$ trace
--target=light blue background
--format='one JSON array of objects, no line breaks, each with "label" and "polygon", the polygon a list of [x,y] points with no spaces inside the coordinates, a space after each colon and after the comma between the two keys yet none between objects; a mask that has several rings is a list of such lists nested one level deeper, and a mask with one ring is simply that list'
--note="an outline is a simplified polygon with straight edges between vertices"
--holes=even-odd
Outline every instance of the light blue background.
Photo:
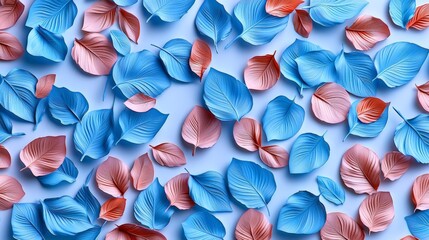
[{"label": "light blue background", "polygon": [[[47,198],[65,195],[74,195],[81,186],[88,172],[104,160],[81,163],[72,143],[73,127],[58,126],[46,115],[37,130],[33,132],[31,124],[14,122],[14,131],[24,131],[28,135],[7,141],[4,145],[9,149],[13,157],[12,167],[0,173],[16,177],[22,184],[26,194],[21,202],[32,202]],[[402,121],[391,108],[386,129],[375,139],[366,139],[351,137],[346,141],[341,142],[348,129],[347,122],[335,125],[328,125],[317,121],[311,111],[310,100],[313,90],[306,90],[303,98],[297,97],[297,101],[306,111],[305,123],[299,133],[312,132],[320,135],[327,130],[326,139],[331,147],[331,155],[326,165],[311,174],[299,176],[291,176],[286,169],[271,170],[275,175],[278,188],[269,205],[271,213],[270,222],[274,224],[273,239],[319,239],[318,235],[300,237],[284,235],[275,229],[279,210],[290,195],[300,190],[306,190],[318,194],[316,179],[317,175],[327,176],[339,182],[339,168],[342,154],[354,144],[359,143],[371,148],[382,158],[387,151],[396,150],[393,141],[394,129]],[[175,82],[157,100],[157,107],[161,112],[170,114],[167,122],[151,144],[166,142],[176,143],[184,149],[188,163],[186,167],[194,175],[210,170],[218,171],[224,174],[232,158],[254,161],[262,165],[257,153],[252,153],[241,150],[235,145],[232,135],[233,123],[223,123],[222,134],[218,142],[213,148],[206,150],[198,150],[195,157],[191,157],[191,147],[181,140],[181,126],[186,116],[196,104],[201,105],[202,83],[182,84]],[[5,75],[13,68],[23,68],[30,71],[38,77],[52,73],[57,74],[56,86],[63,86],[83,93],[90,103],[90,111],[111,106],[113,95],[110,90],[105,103],[101,100],[106,77],[95,77],[81,71],[69,55],[74,39],[83,37],[81,29],[84,12],[94,1],[76,0],[79,11],[74,26],[65,33],[66,42],[69,48],[69,54],[63,63],[52,63],[27,55],[16,61],[0,63],[0,74]],[[66,134],[68,147],[67,155],[74,161],[80,172],[76,183],[52,188],[45,188],[31,175],[30,171],[19,172],[23,166],[18,157],[20,150],[33,139],[41,136]],[[226,51],[222,47],[235,37],[238,32],[234,31],[226,41],[221,43],[219,54],[214,53],[211,66],[241,79],[248,59],[254,56],[272,53],[277,50],[277,60],[287,46],[300,36],[295,33],[291,18],[287,29],[278,35],[271,43],[264,46],[255,47],[242,43],[236,44]],[[172,38],[183,38],[193,43],[197,36],[193,21],[203,0],[197,0],[189,12],[178,22],[166,24],[146,24],[147,14],[143,11],[141,0],[136,4],[126,9],[136,14],[141,22],[141,33],[139,44],[131,46],[133,51],[148,49],[156,53],[159,51],[149,44],[162,45]],[[372,233],[366,238],[374,240],[397,239],[409,234],[404,217],[413,213],[413,206],[410,199],[410,192],[413,180],[429,169],[423,165],[414,164],[400,180],[393,182],[383,181],[380,187],[380,191],[390,191],[394,200],[395,212],[395,219],[388,229],[380,233]],[[411,41],[429,49],[429,30],[421,32],[404,30],[394,26],[388,15],[388,0],[370,0],[370,4],[361,12],[380,18],[390,26],[391,37],[368,52],[372,56],[385,45],[399,41]],[[390,103],[410,119],[423,111],[416,101],[416,89],[414,84],[422,84],[429,79],[428,73],[429,67],[427,61],[419,74],[413,82],[397,89],[380,89],[377,96]],[[344,28],[352,24],[353,19],[344,24],[329,28],[315,27],[308,40],[338,54],[344,45],[346,51],[354,50],[346,42]],[[248,116],[260,120],[268,102],[280,94],[292,98],[298,95],[295,86],[282,78],[273,89],[263,92],[253,93],[254,107]],[[359,205],[366,195],[358,195],[348,190],[345,205],[337,207],[322,198],[328,212],[344,212],[356,219]],[[148,145],[130,147],[118,146],[112,150],[110,155],[120,158],[131,167],[134,159],[148,151]],[[133,204],[138,192],[130,188],[125,196],[128,200],[126,213],[119,221],[106,224],[101,234],[102,238],[118,224],[132,222],[137,223],[133,216]],[[173,216],[169,225],[162,231],[169,240],[181,239],[182,230],[180,225],[193,211],[177,212]],[[232,239],[237,220],[245,210],[234,203],[232,213],[215,214],[223,223],[227,230],[226,239]],[[31,0],[22,0],[26,6],[24,14],[15,26],[7,31],[18,37],[25,46],[29,29],[24,26]],[[11,239],[10,214],[11,210],[0,212],[0,239]],[[155,164],[156,175],[163,185],[176,174],[184,172],[183,168],[165,168]],[[238,1],[219,0],[230,13]],[[92,182],[92,189],[102,204],[109,196],[98,191]],[[296,136],[289,141],[275,142],[288,150]],[[123,103],[117,102],[115,112],[116,116],[123,107]],[[418,5],[428,2],[419,0]],[[111,29],[117,29],[116,23]],[[266,215],[266,210],[260,210]]]}]

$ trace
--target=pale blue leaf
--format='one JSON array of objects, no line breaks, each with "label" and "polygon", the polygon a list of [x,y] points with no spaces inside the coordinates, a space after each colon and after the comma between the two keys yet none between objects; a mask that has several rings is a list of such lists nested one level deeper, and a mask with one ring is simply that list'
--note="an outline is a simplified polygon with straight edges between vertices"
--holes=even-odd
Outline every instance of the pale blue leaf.
[{"label": "pale blue leaf", "polygon": [[26,26],[29,27],[34,28],[40,25],[42,27],[47,30],[51,32],[60,34],[64,32],[73,25],[73,23],[77,14],[78,10],[73,0],[35,0],[31,6],[27,17]]},{"label": "pale blue leaf", "polygon": [[23,133],[13,133],[12,130],[13,126],[11,121],[9,117],[4,113],[2,113],[3,110],[0,106],[0,143],[2,143],[10,138],[14,136],[19,136],[26,135]]},{"label": "pale blue leaf", "polygon": [[284,96],[279,96],[274,99],[268,104],[264,114],[262,120],[263,129],[266,135],[268,141],[275,140],[284,140],[288,139],[292,137],[299,131],[302,126],[304,120],[305,112],[303,108],[294,102],[294,100],[291,100]]},{"label": "pale blue leaf", "polygon": [[311,172],[319,168],[325,164],[329,158],[330,154],[330,146],[325,140],[323,135],[321,136],[311,133],[304,133],[297,138],[294,142],[291,149],[290,153],[289,162],[289,170],[291,174],[302,174]]},{"label": "pale blue leaf", "polygon": [[226,231],[221,221],[220,221],[215,217],[211,214],[207,212],[197,212],[188,217],[182,224],[182,227],[184,231],[185,236],[187,240],[220,240],[224,238],[226,234]]},{"label": "pale blue leaf", "polygon": [[389,88],[401,86],[411,81],[417,75],[426,59],[428,54],[428,50],[413,43],[403,42],[396,42],[385,47],[378,52],[375,56],[374,63],[378,73],[376,78],[384,82]]},{"label": "pale blue leaf", "polygon": [[295,59],[297,64],[299,73],[302,79],[307,86],[311,87],[315,87],[325,82],[336,82],[337,75],[334,62],[335,62],[335,55],[331,52],[327,50],[321,50],[319,51],[313,51]]},{"label": "pale blue leaf", "polygon": [[424,240],[425,240],[429,239],[429,210],[427,210],[423,211],[417,212],[409,216],[405,217],[405,220],[407,224],[409,230],[413,236],[419,239]]},{"label": "pale blue leaf", "polygon": [[92,193],[87,185],[83,185],[79,190],[74,198],[74,199],[86,209],[88,216],[88,217],[93,224],[97,219],[98,219],[100,211],[101,206],[99,202],[95,196]]},{"label": "pale blue leaf", "polygon": [[13,238],[19,240],[45,240],[44,231],[44,224],[41,212],[41,205],[37,203],[17,203],[13,205],[12,212],[11,222],[13,235]]},{"label": "pale blue leaf", "polygon": [[60,184],[61,182],[74,183],[78,175],[78,170],[70,159],[66,157],[63,163],[62,164],[58,169],[51,173],[47,175],[38,177],[37,179],[44,185],[47,186],[54,186]]},{"label": "pale blue leaf", "polygon": [[174,213],[174,209],[170,206],[170,202],[167,198],[165,193],[164,188],[159,182],[158,178],[156,178],[149,187],[142,191],[138,196],[134,204],[134,215],[137,220],[144,226],[153,229],[160,230],[167,226],[173,213]]},{"label": "pale blue leaf", "polygon": [[35,115],[35,121],[34,130],[36,130],[43,117],[45,113],[48,108],[48,101],[49,97],[45,97],[45,98],[39,100],[39,101],[36,108]]},{"label": "pale blue leaf", "polygon": [[414,15],[416,8],[416,0],[390,0],[389,7],[389,13],[392,20],[397,26],[404,28],[406,28],[406,26],[409,21]]},{"label": "pale blue leaf", "polygon": [[117,52],[124,56],[130,53],[131,49],[130,42],[128,38],[122,31],[116,30],[112,30],[111,29],[110,34],[112,41],[114,47]]},{"label": "pale blue leaf", "polygon": [[338,24],[344,23],[347,20],[356,17],[368,3],[367,1],[363,0],[311,0],[309,8],[310,8],[309,13],[313,21],[323,26],[328,27]]},{"label": "pale blue leaf", "polygon": [[28,36],[27,48],[27,52],[34,56],[40,56],[55,62],[60,62],[64,61],[68,51],[68,49],[63,37],[59,34],[53,33],[39,26],[37,26],[31,30]]},{"label": "pale blue leaf", "polygon": [[228,194],[223,176],[217,172],[212,171],[208,171],[199,175],[190,175],[188,182],[190,196],[196,204],[212,212],[231,212],[232,210],[228,196]]},{"label": "pale blue leaf", "polygon": [[319,197],[307,191],[301,191],[294,194],[288,198],[286,203],[280,211],[277,224],[277,230],[292,234],[313,234],[319,232],[324,225],[326,220],[326,211],[324,205],[320,202]]},{"label": "pale blue leaf", "polygon": [[212,68],[209,72],[204,83],[203,96],[205,103],[211,112],[221,121],[238,121],[253,108],[253,100],[250,92],[244,84],[233,77],[229,75]]},{"label": "pale blue leaf", "polygon": [[331,179],[326,177],[318,176],[317,177],[317,181],[320,194],[327,200],[330,202],[334,203],[336,205],[342,205],[345,201],[345,192],[342,186]]},{"label": "pale blue leaf", "polygon": [[137,3],[138,0],[112,0],[119,6],[125,7],[133,5],[136,3]]},{"label": "pale blue leaf", "polygon": [[177,21],[183,17],[188,11],[192,6],[196,0],[182,0],[178,1],[166,0],[144,0],[143,3],[144,8],[152,15],[147,19],[147,23],[155,16],[159,17],[162,21],[167,22],[173,22]]},{"label": "pale blue leaf", "polygon": [[73,92],[66,88],[58,88],[54,86],[49,96],[49,110],[52,117],[57,120],[63,125],[71,125],[80,122],[88,110],[89,107],[86,98],[79,92]]}]

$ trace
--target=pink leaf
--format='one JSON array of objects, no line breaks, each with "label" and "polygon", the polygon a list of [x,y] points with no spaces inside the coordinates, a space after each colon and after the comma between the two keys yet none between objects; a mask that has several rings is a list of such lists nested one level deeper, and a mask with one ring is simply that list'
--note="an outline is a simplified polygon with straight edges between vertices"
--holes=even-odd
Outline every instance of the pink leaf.
[{"label": "pink leaf", "polygon": [[126,107],[133,111],[138,112],[146,112],[153,108],[156,104],[156,99],[146,95],[142,93],[138,93],[140,94],[136,94],[130,98],[124,103]]},{"label": "pink leaf", "polygon": [[170,205],[176,207],[181,210],[187,210],[192,208],[195,204],[189,195],[189,189],[188,184],[189,174],[187,173],[182,173],[178,175],[169,180],[165,185],[165,192],[167,197],[171,204]]},{"label": "pink leaf", "polygon": [[396,151],[392,151],[392,152],[387,153],[381,163],[381,169],[385,178],[390,180],[393,181],[399,179],[408,169],[413,159],[411,156],[405,156],[405,155],[401,153]]},{"label": "pink leaf", "polygon": [[358,118],[361,122],[366,123],[372,123],[378,120],[381,116],[386,108],[389,104],[376,97],[367,97],[359,102],[357,106],[357,110]]},{"label": "pink leaf", "polygon": [[377,43],[386,39],[390,36],[390,31],[387,25],[381,20],[377,18],[368,15],[364,15],[357,18],[355,22],[349,27],[346,27],[346,37],[353,45],[357,50],[368,50],[374,47],[376,43]]},{"label": "pink leaf", "polygon": [[43,176],[51,173],[57,169],[63,162],[66,156],[66,142],[65,144],[66,136],[48,136],[35,139],[22,149],[20,153],[20,158],[26,167],[20,170],[22,170],[29,168],[34,176]]},{"label": "pink leaf", "polygon": [[15,60],[19,58],[23,54],[24,50],[21,44],[18,39],[14,36],[6,32],[0,32],[0,60],[7,60],[5,61]]},{"label": "pink leaf", "polygon": [[418,240],[418,239],[410,235],[409,235],[407,236],[406,236],[400,239],[401,240]]},{"label": "pink leaf", "polygon": [[377,192],[373,194],[366,197],[361,204],[359,208],[359,215],[360,219],[365,226],[369,229],[369,232],[379,232],[384,230],[392,223],[394,216],[394,210],[393,201],[391,196],[389,192]]},{"label": "pink leaf", "polygon": [[244,76],[245,82],[248,88],[252,90],[266,90],[272,88],[277,82],[280,77],[280,68],[275,58],[275,51],[273,55],[269,54],[262,56],[256,56],[252,58],[248,61],[247,66],[244,72]]},{"label": "pink leaf", "polygon": [[25,193],[21,185],[15,178],[8,176],[4,175],[0,176],[0,210],[6,210],[12,208],[13,204],[18,202],[24,197]]},{"label": "pink leaf", "polygon": [[105,75],[109,74],[113,66],[117,59],[117,55],[115,50],[112,44],[104,35],[97,33],[90,33],[85,35],[81,40],[75,39],[73,48],[72,49],[72,57],[77,64],[86,72],[95,75]]},{"label": "pink leaf", "polygon": [[347,215],[343,213],[337,212],[332,212],[327,215],[326,223],[320,231],[320,235],[322,240],[365,240],[365,235],[363,231],[360,227],[352,218]]},{"label": "pink leaf", "polygon": [[12,1],[10,2],[0,3],[0,30],[8,29],[9,28],[15,25],[18,20],[21,16],[24,10],[25,6],[19,1]]},{"label": "pink leaf", "polygon": [[272,225],[264,215],[260,212],[254,209],[249,209],[241,216],[239,220],[235,229],[235,238],[238,240],[270,240],[272,237]]},{"label": "pink leaf", "polygon": [[56,79],[56,74],[49,74],[40,78],[37,83],[36,88],[35,96],[40,99],[47,97],[51,91]]},{"label": "pink leaf", "polygon": [[324,122],[333,124],[342,122],[346,119],[351,105],[349,95],[343,87],[335,83],[327,83],[317,89],[311,98],[312,110],[315,116],[320,120]]},{"label": "pink leaf", "polygon": [[133,224],[122,224],[107,234],[105,240],[167,240],[167,238],[159,232],[149,229],[145,228],[145,227]]},{"label": "pink leaf", "polygon": [[108,221],[115,221],[122,217],[123,214],[125,210],[126,204],[126,199],[124,198],[110,198],[102,205],[100,211],[99,218]]},{"label": "pink leaf", "polygon": [[261,147],[262,139],[262,128],[259,122],[253,119],[249,118],[242,118],[241,120],[236,122],[233,130],[233,134],[236,144],[242,148],[252,152],[257,151]]},{"label": "pink leaf", "polygon": [[110,156],[107,160],[100,164],[96,172],[96,181],[99,189],[104,192],[114,197],[123,196],[128,189],[129,183],[129,179],[130,177],[128,168],[122,161],[118,159]]},{"label": "pink leaf", "polygon": [[260,148],[259,147],[259,152],[260,158],[266,165],[272,168],[282,168],[288,165],[289,155],[289,153],[283,148],[277,145],[273,145],[269,146],[264,146]]},{"label": "pink leaf", "polygon": [[288,1],[282,0],[267,0],[265,8],[266,12],[271,15],[278,17],[285,17],[287,16],[295,10],[300,4],[304,2],[303,0],[286,0]]},{"label": "pink leaf", "polygon": [[429,82],[425,82],[427,83],[418,86],[416,85],[418,91],[417,92],[418,101],[425,111],[429,112]]},{"label": "pink leaf", "polygon": [[131,171],[131,178],[132,184],[135,189],[140,191],[147,188],[152,182],[154,177],[154,169],[153,164],[149,157],[148,153],[144,153],[146,154],[142,155],[135,160],[134,163],[133,167]]},{"label": "pink leaf", "polygon": [[412,192],[411,199],[415,206],[415,210],[425,210],[429,209],[429,174],[425,174],[416,178],[414,182],[413,181]]},{"label": "pink leaf", "polygon": [[313,23],[311,18],[308,12],[304,10],[295,9],[296,12],[293,18],[293,22],[295,31],[300,35],[305,38],[308,38],[313,28]]},{"label": "pink leaf", "polygon": [[356,144],[351,148],[344,153],[340,169],[340,174],[343,181],[346,186],[354,190],[358,194],[366,193],[371,194],[377,191],[380,184],[380,170],[379,159],[377,155],[371,150],[359,144]]},{"label": "pink leaf", "polygon": [[5,169],[10,167],[11,163],[11,156],[8,150],[2,145],[0,145],[0,169]]},{"label": "pink leaf", "polygon": [[419,30],[424,30],[429,27],[429,3],[424,4],[416,8],[413,18],[410,19],[406,27],[407,29],[412,28]]},{"label": "pink leaf", "polygon": [[172,167],[176,167],[181,166],[186,164],[186,160],[185,156],[183,152],[177,145],[170,143],[163,143],[156,146],[150,146],[152,149],[152,153],[155,160],[162,166]]},{"label": "pink leaf", "polygon": [[197,39],[194,43],[192,47],[191,54],[189,61],[189,64],[192,71],[202,79],[204,73],[209,66],[211,62],[212,58],[212,55],[210,47],[204,41]]},{"label": "pink leaf", "polygon": [[100,32],[110,27],[114,24],[116,15],[117,5],[112,1],[102,0],[96,2],[90,7],[86,10],[84,14],[84,18],[82,30],[88,32]]},{"label": "pink leaf", "polygon": [[119,19],[118,17],[119,25],[120,29],[127,35],[129,39],[137,44],[140,34],[140,23],[137,17],[135,16],[131,13],[121,8],[119,10]]}]

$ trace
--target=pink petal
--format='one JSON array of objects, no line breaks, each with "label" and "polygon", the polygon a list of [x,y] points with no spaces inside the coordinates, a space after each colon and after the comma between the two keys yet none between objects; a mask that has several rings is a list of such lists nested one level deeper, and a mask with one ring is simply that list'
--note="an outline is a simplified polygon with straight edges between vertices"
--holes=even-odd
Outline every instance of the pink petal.
[{"label": "pink petal", "polygon": [[0,169],[5,169],[10,167],[11,163],[11,156],[8,150],[2,145],[0,145]]},{"label": "pink petal", "polygon": [[88,32],[100,32],[112,26],[115,21],[117,5],[112,1],[102,0],[96,2],[90,7],[86,10],[84,14],[84,18],[82,30]]},{"label": "pink petal", "polygon": [[409,21],[406,27],[407,29],[412,28],[419,30],[424,30],[429,27],[429,4],[427,3],[425,4],[420,6],[416,8],[413,18]]},{"label": "pink petal", "polygon": [[150,146],[152,149],[152,153],[154,158],[161,166],[172,167],[176,167],[181,166],[186,164],[186,158],[183,152],[177,145],[170,143],[163,143],[156,146]]},{"label": "pink petal", "polygon": [[37,83],[36,88],[35,96],[40,99],[47,97],[51,91],[56,79],[56,74],[49,74],[40,78]]},{"label": "pink petal", "polygon": [[135,95],[130,98],[124,103],[126,107],[133,111],[138,112],[146,112],[153,108],[156,104],[156,99],[141,93]]},{"label": "pink petal", "polygon": [[270,240],[272,237],[272,225],[264,215],[260,212],[254,209],[249,209],[241,216],[237,224],[235,231],[235,238],[238,240]]},{"label": "pink petal", "polygon": [[66,136],[48,136],[35,139],[22,149],[20,153],[20,157],[21,161],[25,164],[25,168],[21,169],[21,171],[29,168],[34,176],[43,176],[51,173],[57,169],[63,162],[66,156],[66,142],[65,144]]},{"label": "pink petal", "polygon": [[393,201],[391,196],[389,192],[377,192],[373,194],[366,197],[361,204],[359,208],[359,216],[362,223],[368,228],[370,232],[379,232],[385,230],[392,222],[395,214],[394,211]]},{"label": "pink petal", "polygon": [[406,236],[400,239],[401,240],[418,240],[418,239],[410,235],[409,235],[407,236]]},{"label": "pink petal", "polygon": [[387,153],[381,163],[381,169],[383,173],[384,177],[392,181],[399,179],[408,169],[413,159],[411,156],[405,156],[405,155],[401,153],[396,151],[392,151],[392,152]]},{"label": "pink petal", "polygon": [[128,189],[129,183],[129,179],[130,177],[128,168],[122,161],[118,159],[110,156],[107,160],[100,164],[96,172],[96,181],[99,189],[104,192],[114,197],[123,196]]},{"label": "pink petal", "polygon": [[142,226],[137,225],[133,224],[122,224],[107,234],[105,240],[160,240],[167,240],[167,238],[161,233],[154,230],[148,229]]},{"label": "pink petal", "polygon": [[201,40],[197,39],[194,43],[191,51],[191,55],[189,60],[189,64],[192,71],[202,79],[204,73],[209,66],[211,62],[212,58],[212,53],[210,48],[207,43]]},{"label": "pink petal", "polygon": [[272,168],[282,168],[288,165],[289,155],[289,153],[283,148],[277,145],[272,145],[270,146],[264,146],[260,148],[259,147],[259,151],[260,159],[261,159],[263,163]]},{"label": "pink petal", "polygon": [[415,206],[415,210],[425,210],[429,209],[429,174],[425,174],[416,178],[414,182],[413,181],[412,192],[411,199]]},{"label": "pink petal", "polygon": [[348,112],[351,106],[350,101],[349,95],[343,87],[338,84],[334,83],[327,83],[317,89],[313,95],[311,101],[312,106],[312,110],[315,116],[320,120],[324,122],[334,124],[342,122],[347,119]]},{"label": "pink petal", "polygon": [[417,92],[418,101],[425,111],[429,112],[429,82],[425,82],[427,83],[417,86],[416,86],[418,91]]},{"label": "pink petal", "polygon": [[123,214],[125,210],[126,204],[126,199],[124,198],[110,198],[102,205],[100,211],[99,218],[108,221],[115,221],[122,217]]},{"label": "pink petal", "polygon": [[308,12],[304,10],[295,9],[296,12],[293,18],[293,22],[295,31],[300,35],[305,38],[308,38],[313,28],[313,23],[311,18]]},{"label": "pink petal", "polygon": [[0,60],[7,60],[5,61],[15,60],[19,58],[23,54],[24,50],[21,44],[18,39],[14,36],[6,32],[0,32]]},{"label": "pink petal", "polygon": [[127,35],[129,39],[137,44],[140,34],[140,23],[137,17],[135,16],[131,13],[121,8],[119,10],[119,19],[118,17],[119,25],[120,29]]},{"label": "pink petal", "polygon": [[0,210],[6,210],[12,208],[13,204],[18,202],[24,197],[25,193],[20,183],[14,178],[9,176],[3,175],[1,176],[0,177]]},{"label": "pink petal", "polygon": [[195,204],[189,195],[189,189],[188,184],[189,174],[187,173],[182,173],[178,175],[169,180],[165,185],[165,192],[167,197],[171,204],[171,206],[174,206],[181,210],[187,210],[192,208]]},{"label": "pink petal", "polygon": [[279,65],[274,57],[275,53],[271,55],[269,54],[262,56],[257,56],[252,58],[248,61],[247,66],[244,72],[244,76],[245,82],[248,88],[252,90],[266,90],[272,88],[277,82],[280,77],[280,69]]},{"label": "pink petal", "polygon": [[372,123],[378,120],[381,116],[386,108],[389,104],[376,97],[367,97],[359,102],[357,108],[358,119],[362,122],[365,123]]},{"label": "pink petal", "polygon": [[7,2],[0,4],[0,30],[2,30],[7,29],[15,25],[18,20],[21,16],[24,10],[25,6],[19,1],[10,1],[12,2]]},{"label": "pink petal", "polygon": [[320,232],[320,236],[322,240],[365,240],[365,235],[363,231],[360,227],[352,218],[347,215],[343,213],[338,212],[328,213],[325,225],[323,227]]},{"label": "pink petal", "polygon": [[285,17],[294,11],[300,4],[304,2],[303,0],[286,0],[288,1],[282,0],[267,0],[265,8],[267,13],[274,16],[279,17]]},{"label": "pink petal", "polygon": [[233,134],[236,144],[242,148],[252,152],[257,151],[261,145],[262,141],[262,128],[259,122],[253,119],[249,118],[244,118],[234,124]]},{"label": "pink petal", "polygon": [[90,33],[85,35],[81,40],[75,39],[73,48],[72,49],[72,57],[77,64],[86,72],[95,75],[105,75],[109,74],[113,66],[117,59],[117,55],[115,50],[112,44],[104,35],[97,33]]},{"label": "pink petal", "polygon": [[144,153],[146,154],[142,155],[135,160],[134,163],[133,167],[131,171],[131,178],[132,184],[135,189],[140,191],[145,189],[152,183],[154,176],[154,169],[153,164],[149,157],[148,153]]},{"label": "pink petal", "polygon": [[349,27],[346,27],[346,37],[353,45],[357,50],[368,50],[374,47],[376,43],[377,43],[386,39],[390,36],[390,31],[387,25],[381,20],[377,18],[368,15],[364,15],[357,18],[355,22]]}]

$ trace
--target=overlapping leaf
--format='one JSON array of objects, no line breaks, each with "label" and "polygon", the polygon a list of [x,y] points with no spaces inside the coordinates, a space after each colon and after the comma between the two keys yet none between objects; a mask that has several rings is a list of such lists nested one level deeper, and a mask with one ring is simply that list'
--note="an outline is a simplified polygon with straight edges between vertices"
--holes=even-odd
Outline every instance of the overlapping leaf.
[{"label": "overlapping leaf", "polygon": [[182,225],[186,239],[190,240],[213,239],[222,239],[226,236],[226,231],[222,223],[215,217],[211,214],[207,212],[197,212],[186,219],[182,224]]},{"label": "overlapping leaf", "polygon": [[168,0],[148,0],[143,2],[144,8],[151,14],[147,21],[148,22],[155,16],[159,17],[162,21],[167,22],[173,22],[177,21],[185,15],[192,6],[194,4],[195,0],[172,1]]},{"label": "overlapping leaf", "polygon": [[73,92],[65,88],[60,88],[54,87],[49,97],[49,110],[53,118],[57,120],[64,125],[68,125],[75,124],[81,121],[83,117],[87,112],[89,107],[86,98],[79,92]]},{"label": "overlapping leaf", "polygon": [[333,124],[342,122],[346,119],[351,105],[349,95],[342,86],[335,83],[326,83],[317,89],[312,96],[311,101],[312,110],[315,116],[321,121]]},{"label": "overlapping leaf", "polygon": [[289,172],[292,174],[298,174],[309,173],[322,166],[326,163],[329,158],[330,154],[330,146],[325,140],[323,135],[321,136],[311,133],[306,133],[299,136],[293,143],[292,148],[290,152],[289,165]]},{"label": "overlapping leaf", "polygon": [[334,25],[342,23],[349,19],[356,17],[368,3],[367,1],[363,0],[311,0],[309,8],[311,8],[309,12],[312,19],[317,23],[325,27],[330,27]]},{"label": "overlapping leaf", "polygon": [[241,216],[236,226],[235,231],[235,238],[238,240],[252,240],[256,239],[261,240],[270,240],[272,236],[272,224],[268,220],[262,213],[258,211],[253,209],[249,209]]}]

